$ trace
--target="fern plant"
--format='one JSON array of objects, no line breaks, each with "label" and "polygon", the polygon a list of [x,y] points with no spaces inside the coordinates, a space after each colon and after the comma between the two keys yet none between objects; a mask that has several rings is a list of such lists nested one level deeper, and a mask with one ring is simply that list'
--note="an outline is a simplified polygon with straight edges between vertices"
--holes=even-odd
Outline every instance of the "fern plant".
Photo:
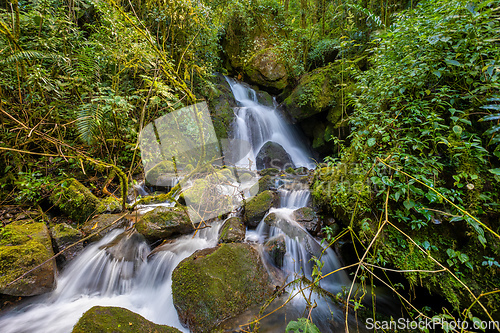
[{"label": "fern plant", "polygon": [[500,142],[500,126],[499,122],[500,118],[500,104],[497,103],[500,102],[500,96],[497,95],[487,100],[492,103],[481,107],[482,108],[487,110],[491,110],[495,112],[482,118],[481,121],[497,121],[496,125],[494,125],[489,129],[485,133],[485,135],[492,135],[491,142],[493,144]]}]

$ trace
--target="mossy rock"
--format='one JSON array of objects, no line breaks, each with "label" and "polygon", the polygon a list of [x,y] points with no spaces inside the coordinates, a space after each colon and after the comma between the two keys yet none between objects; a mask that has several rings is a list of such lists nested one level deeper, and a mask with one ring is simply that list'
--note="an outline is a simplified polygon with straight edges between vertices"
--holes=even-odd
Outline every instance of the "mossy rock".
[{"label": "mossy rock", "polygon": [[91,241],[97,241],[101,239],[105,234],[114,229],[119,228],[127,227],[130,222],[127,218],[123,217],[122,218],[123,214],[103,214],[95,217],[84,224],[81,229],[87,236],[91,234],[96,232],[102,228],[110,226],[110,227],[103,230],[90,238]]},{"label": "mossy rock", "polygon": [[266,175],[260,178],[259,178],[258,182],[253,185],[250,189],[250,193],[254,195],[257,195],[267,190],[273,189],[275,186],[275,182],[274,178],[269,175]]},{"label": "mossy rock", "polygon": [[60,209],[64,213],[74,221],[79,223],[83,223],[93,216],[93,215],[101,213],[103,208],[99,199],[91,193],[91,191],[74,178],[69,178],[64,181],[55,187],[54,188],[50,198],[51,203]]},{"label": "mossy rock", "polygon": [[269,168],[261,170],[260,169],[259,174],[262,176],[270,175],[273,176],[278,175],[280,172],[280,170],[276,168]]},{"label": "mossy rock", "polygon": [[66,223],[59,223],[51,225],[49,229],[52,239],[57,251],[64,251],[60,257],[63,257],[64,261],[69,261],[75,258],[83,249],[83,242],[79,243],[69,248],[68,247],[76,243],[84,237],[83,233]]},{"label": "mossy rock", "polygon": [[101,212],[102,213],[116,213],[120,212],[122,207],[121,200],[118,199],[112,196],[109,196],[105,198],[100,200],[100,203],[97,209],[97,211]]},{"label": "mossy rock", "polygon": [[145,176],[145,180],[147,185],[160,186],[172,186],[172,180],[176,178],[178,171],[175,165],[171,160],[165,160],[158,163],[152,167],[148,170],[146,170]]},{"label": "mossy rock", "polygon": [[[55,259],[50,259],[54,254],[50,237],[48,230],[44,222],[37,222],[33,220],[14,221],[0,230],[0,293],[15,296],[30,296],[39,295],[50,291],[54,288],[55,282]],[[7,285],[31,269],[34,270],[26,276],[13,284]],[[35,270],[34,268],[48,260],[50,260]]]},{"label": "mossy rock", "polygon": [[148,241],[154,241],[168,238],[175,235],[185,234],[194,231],[194,229],[189,217],[183,208],[179,207],[158,207],[153,210],[145,214],[136,222],[135,226],[138,232],[142,234]]},{"label": "mossy rock", "polygon": [[231,88],[224,76],[220,74],[216,74],[214,78],[215,83],[203,92],[203,95],[207,101],[212,120],[214,127],[215,133],[218,139],[221,139],[230,137],[232,123],[233,123],[235,116],[233,108],[237,106],[237,104],[232,93]]},{"label": "mossy rock", "polygon": [[239,217],[232,217],[227,219],[222,226],[219,231],[219,243],[225,243],[242,242],[245,238],[246,228]]},{"label": "mossy rock", "polygon": [[192,332],[211,332],[221,322],[242,312],[253,304],[260,303],[270,296],[273,290],[269,276],[261,261],[259,254],[250,244],[232,243],[230,244],[223,244],[219,247],[198,251],[181,262],[175,269],[172,276],[172,291],[174,304],[179,314],[180,321],[187,325]]},{"label": "mossy rock", "polygon": [[276,198],[274,192],[267,190],[254,197],[245,203],[245,209],[244,220],[245,224],[251,227],[256,227],[265,215],[268,210],[272,207]]},{"label": "mossy rock", "polygon": [[343,80],[341,74],[343,70],[340,64],[332,64],[317,69],[303,76],[297,86],[282,104],[293,119],[297,121],[300,121],[324,111],[328,111],[328,120],[335,125],[341,117],[342,113],[342,97],[353,91],[354,86],[346,73]]},{"label": "mossy rock", "polygon": [[288,75],[285,65],[276,52],[275,48],[266,46],[265,44],[261,44],[263,48],[254,53],[244,68],[244,71],[250,82],[254,83],[262,87],[270,88],[273,92],[278,92],[284,89],[287,85]]},{"label": "mossy rock", "polygon": [[165,325],[158,325],[131,311],[130,310],[118,307],[111,307],[95,306],[85,312],[74,327],[71,333],[135,333],[139,332],[150,333],[182,333],[178,329]]}]

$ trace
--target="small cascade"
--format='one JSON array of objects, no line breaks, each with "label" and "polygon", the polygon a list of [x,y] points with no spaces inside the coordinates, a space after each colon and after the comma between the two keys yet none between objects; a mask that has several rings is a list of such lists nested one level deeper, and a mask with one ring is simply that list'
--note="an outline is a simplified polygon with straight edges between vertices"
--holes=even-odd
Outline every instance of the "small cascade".
[{"label": "small cascade", "polygon": [[279,189],[278,192],[280,196],[280,207],[283,208],[295,209],[307,206],[310,199],[310,190],[299,190],[291,191],[283,189]]},{"label": "small cascade", "polygon": [[243,152],[239,152],[238,156],[243,157],[235,164],[240,167],[250,167],[255,170],[256,165],[255,163],[257,154],[265,143],[271,141],[279,144],[290,156],[295,167],[306,167],[313,168],[314,166],[311,154],[302,141],[299,134],[294,127],[288,124],[279,114],[275,108],[271,108],[258,103],[256,91],[230,78],[227,78],[235,98],[240,105],[235,111],[236,118],[234,124],[234,138],[240,142],[246,142],[250,143],[251,149],[247,153],[245,145],[240,145]]},{"label": "small cascade", "polygon": [[71,332],[72,328],[84,312],[96,305],[123,307],[135,312],[156,323],[174,326],[183,331],[188,332],[180,323],[173,302],[171,292],[171,276],[174,269],[182,260],[198,250],[216,245],[220,223],[214,223],[211,227],[199,231],[195,237],[188,235],[179,238],[171,243],[158,247],[152,252],[143,238],[137,232],[112,231],[100,241],[88,246],[84,252],[69,265],[57,280],[57,288],[51,293],[39,297],[29,305],[4,313],[0,318],[1,333],[64,333]]}]

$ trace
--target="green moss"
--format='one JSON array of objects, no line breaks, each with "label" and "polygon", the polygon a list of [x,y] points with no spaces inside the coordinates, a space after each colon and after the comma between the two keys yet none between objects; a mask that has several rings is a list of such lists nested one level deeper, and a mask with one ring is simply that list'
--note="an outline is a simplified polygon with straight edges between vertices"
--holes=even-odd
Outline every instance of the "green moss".
[{"label": "green moss", "polygon": [[121,201],[112,196],[109,196],[99,201],[101,202],[100,203],[97,209],[97,211],[102,212],[108,212],[112,213],[119,212],[121,209]]},{"label": "green moss", "polygon": [[256,226],[264,216],[267,211],[271,208],[275,199],[275,194],[271,191],[267,190],[254,197],[245,203],[245,222],[250,226]]},{"label": "green moss", "polygon": [[79,239],[82,235],[80,231],[76,229],[65,223],[60,223],[52,226],[51,229],[52,237],[56,239],[58,239],[64,242]]},{"label": "green moss", "polygon": [[250,189],[250,193],[254,195],[256,195],[270,189],[270,188],[274,187],[275,183],[273,178],[269,175],[262,176],[264,177],[259,178],[258,182],[253,185]]},{"label": "green moss", "polygon": [[188,215],[182,207],[158,207],[142,216],[139,221],[136,222],[135,226],[138,232],[145,236],[146,239],[153,240],[164,239],[176,234],[182,234],[194,231],[193,226]]},{"label": "green moss", "polygon": [[174,302],[182,321],[188,324],[192,332],[209,332],[222,321],[240,313],[252,304],[259,303],[269,296],[271,291],[269,277],[265,269],[262,265],[257,251],[248,244],[231,243],[233,244],[223,244],[217,248],[203,250],[195,253],[181,262],[173,272],[172,281],[172,291]]},{"label": "green moss", "polygon": [[64,181],[54,188],[51,196],[49,200],[69,217],[76,222],[81,223],[85,222],[90,217],[101,212],[99,209],[103,208],[98,198],[93,195],[85,186],[72,177]]},{"label": "green moss", "polygon": [[28,275],[14,284],[6,286],[20,276],[53,256],[52,244],[46,227],[44,222],[36,222],[32,220],[15,221],[0,230],[0,293],[17,296],[28,296],[37,295],[51,290],[54,282],[54,269],[53,262],[49,261],[34,273]]},{"label": "green moss", "polygon": [[242,222],[240,218],[236,217],[231,217],[225,221],[219,232],[219,243],[223,243],[242,242],[245,237],[246,229]]},{"label": "green moss", "polygon": [[110,307],[94,306],[84,314],[73,328],[72,333],[129,333],[145,332],[156,333],[181,333],[178,329],[165,325],[158,325],[131,311],[120,307]]}]

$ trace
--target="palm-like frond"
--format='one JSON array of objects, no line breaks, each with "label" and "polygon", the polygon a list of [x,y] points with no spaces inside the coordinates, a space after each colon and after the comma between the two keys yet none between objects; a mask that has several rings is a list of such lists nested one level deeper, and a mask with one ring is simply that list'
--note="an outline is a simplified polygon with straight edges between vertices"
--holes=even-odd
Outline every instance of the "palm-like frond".
[{"label": "palm-like frond", "polygon": [[500,104],[497,103],[500,102],[500,97],[495,96],[492,98],[488,99],[488,102],[492,102],[492,104],[481,106],[481,108],[488,110],[496,111],[498,113],[493,113],[482,118],[481,121],[497,121],[497,124],[498,125],[493,126],[484,133],[487,135],[494,135],[492,139],[492,143],[496,143],[500,142],[500,125],[498,122],[500,119]]},{"label": "palm-like frond", "polygon": [[77,128],[83,141],[89,144],[93,142],[95,137],[98,135],[98,131],[100,127],[104,120],[104,115],[105,113],[100,105],[93,103],[86,103],[81,105],[78,111],[78,115],[76,123]]},{"label": "palm-like frond", "polygon": [[7,64],[24,61],[29,60],[38,60],[47,59],[52,60],[58,62],[66,63],[69,59],[57,53],[51,53],[32,50],[27,50],[25,51],[16,51],[0,61],[0,64]]}]

